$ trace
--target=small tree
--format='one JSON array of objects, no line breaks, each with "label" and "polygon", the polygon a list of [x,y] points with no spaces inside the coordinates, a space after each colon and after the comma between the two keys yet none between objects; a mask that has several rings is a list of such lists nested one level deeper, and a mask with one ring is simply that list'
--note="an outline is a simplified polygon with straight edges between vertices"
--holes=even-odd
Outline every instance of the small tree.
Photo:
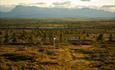
[{"label": "small tree", "polygon": [[7,32],[4,37],[4,43],[8,43],[9,41],[9,36]]},{"label": "small tree", "polygon": [[104,42],[103,34],[99,34],[99,35],[97,38],[98,43],[99,41],[100,47],[105,47]]},{"label": "small tree", "polygon": [[14,32],[11,38],[11,41],[12,43],[16,43],[17,41],[15,33]]},{"label": "small tree", "polygon": [[112,41],[112,34],[110,33],[109,37],[109,41]]},{"label": "small tree", "polygon": [[104,41],[103,36],[103,34],[99,34],[97,38],[98,43],[99,42],[103,42]]}]

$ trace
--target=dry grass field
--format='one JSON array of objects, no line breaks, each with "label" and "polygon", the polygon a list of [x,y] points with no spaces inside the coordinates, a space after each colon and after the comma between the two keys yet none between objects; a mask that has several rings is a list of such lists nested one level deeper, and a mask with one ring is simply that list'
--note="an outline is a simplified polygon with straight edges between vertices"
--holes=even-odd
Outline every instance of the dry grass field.
[{"label": "dry grass field", "polygon": [[115,64],[114,59],[115,61],[115,54],[114,56],[115,51],[115,47],[113,47],[109,45],[107,45],[103,48],[98,46],[90,45],[76,45],[78,46],[73,45],[63,46],[59,48],[54,48],[53,46],[45,47],[36,48],[38,47],[25,46],[23,47],[20,45],[0,45],[0,69],[3,70],[114,70],[115,68]]},{"label": "dry grass field", "polygon": [[0,19],[0,66],[0,70],[114,70],[115,68],[115,30],[114,28],[115,20],[102,20],[104,21],[99,20],[95,20],[89,21],[90,20],[85,21],[65,20],[60,20],[60,21],[56,19],[55,20],[49,19],[51,20],[46,19],[40,20],[42,19],[28,19],[30,20],[24,19]]}]

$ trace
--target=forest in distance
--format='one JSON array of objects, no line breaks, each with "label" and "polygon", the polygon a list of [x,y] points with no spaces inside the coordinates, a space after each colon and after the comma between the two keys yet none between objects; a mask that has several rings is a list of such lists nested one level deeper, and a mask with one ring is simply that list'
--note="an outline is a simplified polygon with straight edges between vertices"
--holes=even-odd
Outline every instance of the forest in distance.
[{"label": "forest in distance", "polygon": [[8,19],[1,18],[0,21],[0,70],[114,70],[115,68],[115,20],[113,19],[100,19],[102,20],[96,19],[76,19],[72,18],[54,19],[33,19],[29,18],[13,19]]}]

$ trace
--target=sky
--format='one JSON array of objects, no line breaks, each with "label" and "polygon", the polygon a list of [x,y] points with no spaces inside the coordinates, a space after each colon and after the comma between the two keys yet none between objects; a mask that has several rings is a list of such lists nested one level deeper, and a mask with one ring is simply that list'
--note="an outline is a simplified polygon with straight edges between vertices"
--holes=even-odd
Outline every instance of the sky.
[{"label": "sky", "polygon": [[46,7],[52,8],[53,7],[67,8],[71,8],[69,9],[74,8],[81,8],[85,7],[89,8],[100,9],[107,11],[115,12],[115,0],[0,0],[0,11],[7,11],[5,12],[10,11],[14,8],[15,8],[16,5],[20,5],[31,6]]}]

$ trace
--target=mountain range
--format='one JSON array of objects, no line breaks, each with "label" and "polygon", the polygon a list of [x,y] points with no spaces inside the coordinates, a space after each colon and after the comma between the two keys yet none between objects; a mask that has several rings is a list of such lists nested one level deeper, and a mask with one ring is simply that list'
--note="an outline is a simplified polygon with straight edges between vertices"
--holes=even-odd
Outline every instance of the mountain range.
[{"label": "mountain range", "polygon": [[68,18],[66,17],[72,18],[70,17],[75,18],[81,17],[90,18],[115,18],[115,12],[111,12],[100,10],[93,9],[89,8],[71,8],[73,9],[65,8],[47,8],[32,6],[25,6],[19,5],[17,6],[12,10],[9,12],[0,12],[0,18],[66,18],[64,17]]}]

